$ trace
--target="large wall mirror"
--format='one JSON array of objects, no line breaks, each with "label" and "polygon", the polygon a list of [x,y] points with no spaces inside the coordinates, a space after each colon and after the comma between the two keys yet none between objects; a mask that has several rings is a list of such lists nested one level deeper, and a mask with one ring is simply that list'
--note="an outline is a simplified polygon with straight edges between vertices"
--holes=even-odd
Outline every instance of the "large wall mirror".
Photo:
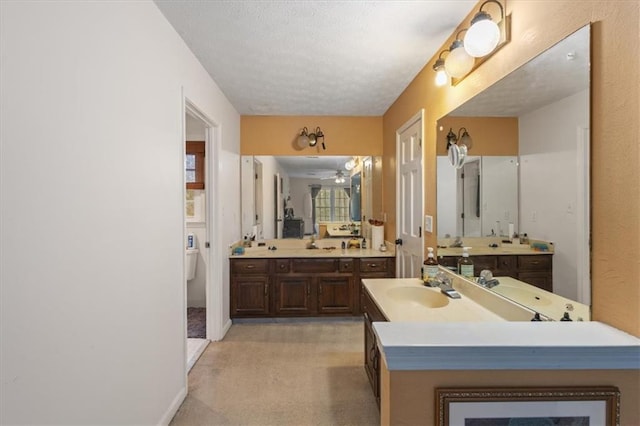
[{"label": "large wall mirror", "polygon": [[[561,296],[590,305],[589,242],[589,156],[590,96],[590,30],[588,26],[577,31],[456,109],[438,121],[437,198],[438,243],[448,237],[459,237],[463,240],[476,237],[507,236],[510,223],[518,234],[526,233],[531,238],[553,242],[553,291]],[[456,134],[463,126],[469,133],[473,141],[463,165],[456,169],[445,154],[446,136],[450,129]]]},{"label": "large wall mirror", "polygon": [[371,217],[375,207],[383,201],[372,194],[381,194],[372,188],[374,182],[381,182],[381,162],[379,157],[365,156],[243,156],[241,160],[242,183],[242,235],[259,239],[302,238],[313,235],[320,238],[366,237],[369,229],[365,221]]}]

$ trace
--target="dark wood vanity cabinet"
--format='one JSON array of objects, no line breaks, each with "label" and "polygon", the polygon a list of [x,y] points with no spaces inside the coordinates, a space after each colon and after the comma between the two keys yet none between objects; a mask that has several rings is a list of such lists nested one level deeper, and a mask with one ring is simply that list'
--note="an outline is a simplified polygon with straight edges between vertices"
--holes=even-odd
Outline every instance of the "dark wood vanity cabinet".
[{"label": "dark wood vanity cabinet", "polygon": [[[474,264],[474,275],[478,276],[483,269],[491,270],[494,276],[508,276],[546,290],[552,292],[553,288],[552,281],[552,260],[553,254],[547,254],[523,255],[482,255],[470,257]],[[438,261],[441,265],[455,270],[457,266],[458,256],[446,256],[444,257],[439,257]]]},{"label": "dark wood vanity cabinet", "polygon": [[270,290],[269,286],[270,282],[268,274],[269,268],[269,262],[265,259],[239,259],[231,263],[231,287],[230,291],[231,307],[231,312],[237,315],[249,317],[254,316],[264,316],[271,314],[270,303]]},{"label": "dark wood vanity cabinet", "polygon": [[372,323],[387,320],[375,304],[363,285],[361,285],[361,303],[364,319],[364,366],[378,405],[380,405],[380,363],[381,355],[378,349],[375,333],[374,334]]},{"label": "dark wood vanity cabinet", "polygon": [[360,278],[382,278],[395,276],[395,258],[291,258],[257,259],[231,258],[231,310],[231,318],[313,316],[355,316],[361,314],[360,297]]}]

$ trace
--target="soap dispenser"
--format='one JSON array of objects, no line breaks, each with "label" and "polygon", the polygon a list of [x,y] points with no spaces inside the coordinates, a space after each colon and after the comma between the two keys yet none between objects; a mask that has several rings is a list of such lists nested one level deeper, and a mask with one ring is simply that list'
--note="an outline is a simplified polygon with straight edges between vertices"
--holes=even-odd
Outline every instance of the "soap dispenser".
[{"label": "soap dispenser", "polygon": [[463,252],[462,257],[458,261],[458,273],[464,277],[469,279],[473,279],[474,275],[474,266],[473,261],[469,258],[469,254],[468,250],[472,247],[463,247]]},{"label": "soap dispenser", "polygon": [[434,250],[432,247],[428,247],[428,254],[427,259],[423,263],[422,271],[422,275],[423,283],[426,284],[435,280],[435,278],[438,272],[438,263],[434,255]]}]

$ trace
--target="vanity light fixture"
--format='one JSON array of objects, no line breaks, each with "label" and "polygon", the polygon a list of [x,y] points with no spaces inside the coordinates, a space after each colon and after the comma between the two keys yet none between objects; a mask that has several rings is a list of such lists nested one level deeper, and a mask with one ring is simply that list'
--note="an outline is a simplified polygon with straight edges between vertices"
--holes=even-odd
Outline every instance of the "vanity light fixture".
[{"label": "vanity light fixture", "polygon": [[[471,57],[481,57],[489,55],[498,45],[505,31],[505,13],[502,4],[496,0],[487,0],[481,4],[480,8],[471,21],[471,25],[464,37],[464,48]],[[500,21],[497,23],[493,21],[491,16],[487,12],[483,11],[483,7],[490,3],[494,3],[498,5],[500,12]],[[502,27],[498,24],[502,24]]]},{"label": "vanity light fixture", "polygon": [[465,49],[463,40],[459,39],[460,34],[468,29],[462,29],[457,34],[449,49],[449,54],[445,59],[444,64],[446,73],[453,78],[459,78],[463,77],[470,72],[473,67],[475,62],[475,58],[467,53]]},{"label": "vanity light fixture", "polygon": [[320,128],[321,127],[316,127],[315,132],[309,133],[307,127],[303,127],[301,132],[297,139],[297,147],[302,150],[308,146],[313,147],[320,143],[323,149],[323,150],[327,150],[324,142],[324,134]]},{"label": "vanity light fixture", "polygon": [[435,63],[434,62],[433,68],[436,73],[435,82],[436,86],[440,87],[445,85],[449,81],[449,77],[445,70],[445,61],[442,57],[442,53],[449,52],[448,50],[444,50],[440,52],[440,53]]},{"label": "vanity light fixture", "polygon": [[350,171],[354,169],[356,165],[356,162],[353,160],[355,159],[351,159],[345,163],[345,169],[348,171]]},{"label": "vanity light fixture", "polygon": [[456,168],[461,168],[465,161],[468,152],[472,145],[472,139],[465,127],[461,127],[456,135],[451,128],[446,136],[447,144],[447,148],[449,160],[452,166]]}]

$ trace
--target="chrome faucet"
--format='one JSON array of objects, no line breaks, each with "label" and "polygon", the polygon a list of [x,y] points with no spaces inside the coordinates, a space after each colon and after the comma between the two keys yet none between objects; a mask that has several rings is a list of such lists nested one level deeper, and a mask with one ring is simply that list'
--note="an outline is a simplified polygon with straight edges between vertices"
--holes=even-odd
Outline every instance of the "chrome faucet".
[{"label": "chrome faucet", "polygon": [[492,272],[489,270],[482,270],[477,280],[477,283],[482,286],[489,289],[499,285],[499,281],[497,279],[493,278]]}]

